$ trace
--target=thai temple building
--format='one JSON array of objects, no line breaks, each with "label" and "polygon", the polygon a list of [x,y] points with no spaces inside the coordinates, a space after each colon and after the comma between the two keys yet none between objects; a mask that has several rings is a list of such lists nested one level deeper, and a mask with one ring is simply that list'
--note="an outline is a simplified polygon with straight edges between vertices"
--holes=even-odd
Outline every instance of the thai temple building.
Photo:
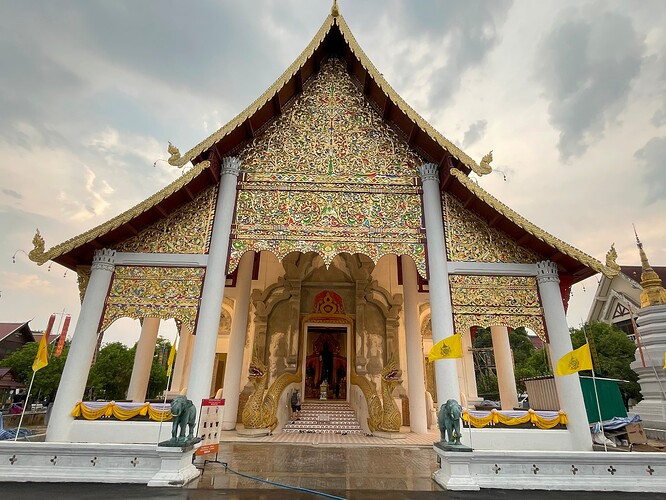
[{"label": "thai temple building", "polygon": [[[274,84],[237,117],[185,153],[169,144],[169,164],[186,170],[177,180],[113,219],[47,250],[38,231],[30,258],[40,265],[52,260],[78,273],[82,307],[48,427],[47,441],[78,441],[92,422],[75,418],[72,411],[83,399],[88,372],[101,335],[119,317],[142,320],[128,399],[143,404],[156,340],[162,323],[175,320],[180,330],[171,393],[185,393],[196,405],[219,392],[225,400],[224,429],[280,432],[289,419],[289,393],[298,388],[304,400],[349,404],[368,433],[428,432],[433,408],[453,398],[471,410],[478,401],[471,347],[473,327],[491,327],[502,408],[511,411],[518,403],[508,328],[527,327],[544,341],[554,362],[572,349],[565,313],[572,285],[599,272],[612,278],[614,270],[526,220],[482,188],[470,175],[484,176],[492,172],[490,153],[477,163],[420,117],[388,84],[357,43],[335,5],[310,44]],[[560,430],[534,431],[555,436],[542,441],[550,449],[590,450],[592,445],[578,374],[556,378]],[[457,332],[462,336],[464,357],[426,361],[431,345]],[[522,446],[541,446],[539,439],[523,441]]]}]

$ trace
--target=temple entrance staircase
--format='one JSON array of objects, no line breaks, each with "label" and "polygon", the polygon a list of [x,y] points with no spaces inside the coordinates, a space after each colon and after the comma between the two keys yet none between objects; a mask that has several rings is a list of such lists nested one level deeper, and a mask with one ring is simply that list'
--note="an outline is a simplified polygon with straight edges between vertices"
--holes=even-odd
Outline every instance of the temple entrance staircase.
[{"label": "temple entrance staircase", "polygon": [[290,433],[311,433],[320,434],[329,433],[345,435],[352,434],[364,434],[356,417],[354,410],[345,402],[327,402],[307,401],[302,403],[300,416],[300,420],[288,421],[283,428],[283,432]]}]

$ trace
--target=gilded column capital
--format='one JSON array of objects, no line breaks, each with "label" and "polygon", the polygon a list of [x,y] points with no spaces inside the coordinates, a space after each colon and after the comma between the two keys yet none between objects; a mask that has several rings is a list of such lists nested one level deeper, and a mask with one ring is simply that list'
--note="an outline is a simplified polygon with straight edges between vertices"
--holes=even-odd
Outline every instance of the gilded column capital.
[{"label": "gilded column capital", "polygon": [[116,251],[111,249],[101,249],[94,252],[93,260],[91,269],[92,271],[99,270],[104,270],[109,272],[113,272],[115,267],[115,259]]},{"label": "gilded column capital", "polygon": [[546,260],[537,263],[537,274],[536,276],[538,285],[539,284],[550,282],[560,283],[557,265],[551,261]]},{"label": "gilded column capital", "polygon": [[421,177],[424,182],[432,180],[439,182],[439,168],[436,164],[432,163],[425,163],[420,166],[419,170]]},{"label": "gilded column capital", "polygon": [[231,175],[238,176],[240,172],[241,161],[236,157],[225,157],[222,159],[220,171],[222,175],[230,174]]}]

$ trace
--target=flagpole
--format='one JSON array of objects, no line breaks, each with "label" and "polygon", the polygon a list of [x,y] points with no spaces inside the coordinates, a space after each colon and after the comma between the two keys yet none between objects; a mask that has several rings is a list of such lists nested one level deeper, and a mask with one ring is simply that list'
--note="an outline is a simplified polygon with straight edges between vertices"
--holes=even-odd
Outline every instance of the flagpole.
[{"label": "flagpole", "polygon": [[[163,407],[160,413],[160,422],[157,439],[157,444],[159,445],[164,416],[165,411],[164,406],[166,406],[167,394],[170,387],[170,383],[173,375],[172,365],[175,361],[173,359],[167,368],[169,372],[167,383],[164,393]],[[174,348],[177,341],[179,337],[174,340]]]},{"label": "flagpole", "polygon": [[33,374],[31,380],[27,394],[24,402],[22,411],[18,426],[14,440],[15,441],[17,441],[24,416],[27,405],[29,400],[30,394],[33,384],[35,377],[36,371],[33,370]]},{"label": "flagpole", "polygon": [[[604,451],[606,452],[608,451],[607,447],[605,434],[604,429],[603,422],[598,395],[596,381],[596,377],[594,367],[594,363],[592,360],[592,369],[591,369],[596,403],[599,417],[599,422],[601,429],[602,435],[604,439],[603,443],[604,445]],[[589,343],[586,333],[585,324],[583,323],[582,327],[586,343],[590,344]],[[590,354],[590,360],[592,357]]]}]

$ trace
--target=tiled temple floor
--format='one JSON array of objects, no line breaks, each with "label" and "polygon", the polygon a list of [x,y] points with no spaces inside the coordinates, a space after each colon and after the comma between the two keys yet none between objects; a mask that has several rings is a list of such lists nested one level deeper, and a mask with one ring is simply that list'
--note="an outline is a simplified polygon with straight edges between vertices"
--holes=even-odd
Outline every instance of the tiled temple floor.
[{"label": "tiled temple floor", "polygon": [[[220,446],[219,460],[226,463],[233,470],[275,482],[315,490],[338,491],[357,490],[408,491],[439,491],[443,490],[430,478],[437,466],[435,455],[430,449],[407,447],[402,448],[368,447],[303,446],[283,444],[251,444],[227,443]],[[224,467],[218,464],[207,464],[198,484],[191,486],[199,488],[273,488],[274,486],[263,484],[224,471]]]}]

